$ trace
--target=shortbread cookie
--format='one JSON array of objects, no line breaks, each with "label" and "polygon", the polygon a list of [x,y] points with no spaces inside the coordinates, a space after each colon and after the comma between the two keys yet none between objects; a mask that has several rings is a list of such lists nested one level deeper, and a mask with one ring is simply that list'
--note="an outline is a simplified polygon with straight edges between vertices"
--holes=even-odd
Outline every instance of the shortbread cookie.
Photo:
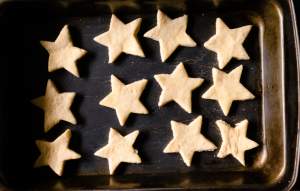
[{"label": "shortbread cookie", "polygon": [[45,141],[39,140],[36,141],[36,144],[41,153],[34,165],[34,167],[39,167],[48,165],[57,175],[61,176],[63,172],[63,168],[65,160],[77,159],[81,158],[81,155],[69,149],[68,146],[71,136],[71,132],[68,128],[67,130],[52,142]]},{"label": "shortbread cookie", "polygon": [[162,106],[169,102],[173,100],[183,108],[186,112],[191,113],[192,109],[192,99],[191,95],[193,90],[198,87],[202,84],[203,80],[202,78],[189,78],[189,77],[182,63],[180,63],[171,74],[159,74],[154,76],[154,77],[161,87],[162,88],[162,92],[160,96],[158,106]]},{"label": "shortbread cookie", "polygon": [[48,80],[46,90],[45,96],[43,96],[33,99],[31,102],[35,105],[43,110],[44,110],[44,131],[46,132],[48,131],[61,120],[63,120],[69,122],[73,124],[76,124],[77,122],[75,118],[70,109],[76,93],[72,92],[69,92],[59,93],[56,88],[54,84],[51,80]]},{"label": "shortbread cookie", "polygon": [[259,145],[255,142],[247,138],[246,136],[248,124],[248,120],[245,119],[235,125],[235,128],[232,127],[224,121],[220,120],[216,121],[217,126],[218,126],[221,133],[222,140],[222,144],[220,149],[216,157],[223,158],[230,154],[238,160],[241,164],[245,166],[244,153],[247,150],[253,149]]},{"label": "shortbread cookie", "polygon": [[88,52],[84,50],[74,46],[72,42],[70,34],[67,25],[65,25],[57,38],[54,42],[44,41],[40,42],[43,47],[49,52],[48,69],[49,73],[58,69],[64,68],[71,73],[77,77],[79,77],[79,73],[76,65],[76,61]]},{"label": "shortbread cookie", "polygon": [[240,66],[236,68],[229,73],[226,73],[215,68],[212,69],[213,84],[202,96],[202,98],[207,99],[217,100],[220,105],[223,112],[226,117],[228,114],[233,101],[236,100],[243,100],[254,99],[255,97],[252,93],[247,90],[240,82],[241,75],[242,73],[243,67],[241,64]]},{"label": "shortbread cookie", "polygon": [[160,49],[161,61],[165,62],[169,56],[173,53],[178,46],[194,47],[197,45],[196,44],[193,40],[186,32],[188,17],[187,15],[182,16],[172,20],[160,10],[158,10],[157,15],[157,26],[153,28],[144,34],[144,37],[150,38],[154,40],[159,41]]},{"label": "shortbread cookie", "polygon": [[127,24],[125,24],[121,21],[114,15],[112,15],[109,29],[108,31],[97,36],[93,39],[98,43],[108,47],[109,59],[109,63],[113,63],[119,55],[123,52],[127,54],[135,55],[137,56],[144,57],[144,54],[138,42],[137,35],[137,34],[139,30],[142,19],[140,18],[134,20]]},{"label": "shortbread cookie", "polygon": [[140,101],[139,99],[147,83],[147,80],[145,79],[140,80],[127,85],[121,82],[118,78],[113,75],[111,75],[111,86],[112,92],[109,94],[99,102],[100,105],[112,108],[116,110],[117,116],[120,124],[122,127],[125,123],[130,113],[144,114],[148,114],[148,111]]},{"label": "shortbread cookie", "polygon": [[235,58],[239,60],[246,60],[250,59],[242,44],[246,38],[251,29],[252,26],[250,25],[232,29],[229,29],[223,21],[219,18],[217,18],[216,21],[216,34],[212,36],[209,40],[204,43],[204,47],[208,49],[217,53],[217,57],[218,63],[220,69],[223,69],[231,59],[231,58]]},{"label": "shortbread cookie", "polygon": [[122,162],[131,163],[141,163],[141,160],[138,154],[138,151],[133,148],[133,145],[139,133],[139,131],[135,131],[129,134],[124,137],[118,133],[115,129],[111,128],[110,128],[108,144],[97,151],[95,153],[96,156],[109,159],[108,160],[109,166],[109,170],[110,174],[113,174],[118,165]]},{"label": "shortbread cookie", "polygon": [[166,153],[170,153],[179,152],[181,155],[184,161],[187,166],[191,166],[191,163],[194,152],[211,151],[215,150],[216,146],[201,134],[202,116],[198,116],[197,118],[188,125],[174,121],[171,121],[171,126],[174,138],[171,140],[165,148],[163,152]]}]

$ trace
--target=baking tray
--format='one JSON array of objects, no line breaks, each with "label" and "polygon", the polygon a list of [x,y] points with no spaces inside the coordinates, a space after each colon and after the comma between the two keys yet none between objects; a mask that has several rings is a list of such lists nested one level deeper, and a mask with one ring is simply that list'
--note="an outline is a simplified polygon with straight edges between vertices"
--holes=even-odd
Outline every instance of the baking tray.
[{"label": "baking tray", "polygon": [[[279,190],[291,188],[296,179],[298,167],[298,145],[299,140],[298,111],[299,72],[298,67],[299,51],[295,17],[292,2],[288,0],[242,0],[238,1],[226,0],[126,1],[39,1],[0,1],[0,61],[1,65],[0,74],[0,178],[3,189],[8,188],[19,190],[130,189],[152,190],[191,189],[248,189]],[[232,28],[252,24],[252,29],[244,44],[251,59],[240,61],[233,59],[223,70],[228,72],[242,63],[244,68],[241,81],[256,97],[255,100],[234,103],[229,114],[226,118],[215,101],[200,99],[200,95],[212,84],[211,70],[213,66],[217,66],[216,55],[203,47],[203,43],[215,33],[215,20],[219,16]],[[185,166],[179,154],[163,154],[162,150],[171,138],[170,119],[187,123],[198,115],[203,115],[202,132],[219,147],[221,143],[220,134],[215,124],[216,119],[222,119],[233,124],[245,118],[249,119],[248,137],[259,143],[259,147],[246,152],[246,167],[241,166],[232,156],[221,159],[216,158],[217,151],[196,153],[190,168]],[[107,30],[112,11],[125,23],[140,16],[143,20],[138,37],[147,58],[122,55],[113,66],[108,64],[107,48],[99,45],[91,39]],[[145,77],[150,80],[141,98],[151,115],[131,115],[124,128],[119,126],[114,110],[99,106],[98,102],[110,91],[110,74],[118,76],[122,81],[129,83]],[[158,42],[141,37],[145,32],[156,25],[156,13],[158,8],[173,18],[185,14],[189,15],[188,32],[198,44],[196,48],[179,47],[165,63],[161,63]],[[170,73],[179,62],[183,62],[190,76],[206,78],[202,86],[193,92],[193,114],[187,114],[178,105],[171,103],[159,109],[157,104],[161,89],[152,76],[158,73]],[[30,99],[43,95],[48,77],[52,79],[60,91],[73,91],[77,93],[72,109],[78,121],[78,125],[61,122],[46,134],[43,131],[43,112],[30,103]],[[64,24],[69,24],[74,44],[88,51],[88,54],[78,61],[81,78],[76,78],[63,69],[49,74],[47,70],[48,54],[39,43],[40,40],[54,41]],[[113,126],[124,135],[138,129],[140,134],[135,145],[143,161],[141,165],[123,164],[118,167],[116,175],[108,176],[108,165],[105,159],[94,157],[93,152],[107,143],[108,129]],[[57,177],[47,166],[33,170],[32,166],[39,153],[34,143],[36,139],[52,140],[68,128],[72,130],[71,148],[82,155],[82,159],[70,161],[66,163],[63,177]]]}]

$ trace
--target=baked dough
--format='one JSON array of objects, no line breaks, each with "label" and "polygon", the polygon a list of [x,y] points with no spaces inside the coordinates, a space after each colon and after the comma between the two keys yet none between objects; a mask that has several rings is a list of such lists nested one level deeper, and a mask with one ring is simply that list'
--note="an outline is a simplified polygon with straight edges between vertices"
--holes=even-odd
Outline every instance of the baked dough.
[{"label": "baked dough", "polygon": [[137,130],[129,134],[124,137],[118,133],[115,129],[111,128],[110,128],[108,144],[97,151],[94,154],[99,157],[106,158],[108,159],[109,166],[109,170],[110,174],[113,174],[118,165],[122,162],[131,163],[141,163],[141,160],[138,154],[138,151],[133,148],[133,145],[139,133]]},{"label": "baked dough", "polygon": [[246,38],[251,29],[252,26],[250,25],[232,29],[229,29],[225,23],[219,18],[217,18],[216,21],[216,34],[212,36],[209,40],[204,43],[204,47],[208,49],[217,53],[217,57],[218,63],[220,69],[223,69],[231,59],[231,58],[235,58],[239,60],[246,60],[250,59],[242,44]]},{"label": "baked dough", "polygon": [[162,11],[158,10],[157,15],[157,26],[153,28],[144,34],[144,37],[150,38],[156,41],[159,41],[160,49],[160,53],[162,62],[165,62],[169,56],[173,53],[178,46],[194,47],[197,45],[194,41],[186,32],[188,17],[187,15],[182,16],[174,19],[173,20],[163,13]]},{"label": "baked dough", "polygon": [[57,175],[61,176],[63,172],[63,168],[65,160],[77,159],[81,158],[81,155],[69,149],[68,146],[71,136],[71,131],[68,129],[52,142],[45,141],[39,140],[36,141],[36,144],[41,153],[34,165],[34,167],[39,167],[48,165]]},{"label": "baked dough", "polygon": [[60,120],[63,120],[69,122],[73,124],[76,124],[77,122],[75,118],[70,109],[76,93],[72,92],[67,92],[59,93],[56,88],[54,84],[51,80],[48,80],[45,95],[34,99],[31,102],[36,106],[44,110],[44,131],[46,132],[50,130],[54,125],[58,124]]},{"label": "baked dough", "polygon": [[145,79],[140,80],[127,85],[121,82],[118,78],[113,75],[111,75],[111,86],[112,92],[110,93],[104,98],[99,102],[100,105],[112,108],[116,110],[117,116],[120,124],[122,127],[125,123],[130,113],[144,114],[148,114],[148,111],[140,101],[139,99],[147,83],[147,80]]},{"label": "baked dough", "polygon": [[137,34],[139,30],[142,19],[140,18],[134,20],[127,24],[125,24],[121,21],[114,15],[112,15],[109,29],[108,31],[97,36],[93,39],[98,43],[108,47],[109,61],[107,62],[112,63],[113,63],[122,52],[133,55],[144,57],[144,54],[138,42],[137,35]]},{"label": "baked dough", "polygon": [[70,34],[68,29],[68,25],[65,25],[54,42],[44,41],[40,41],[41,45],[49,52],[48,69],[49,73],[58,69],[64,68],[71,73],[77,77],[79,77],[79,73],[76,65],[76,61],[88,52],[84,50],[74,46],[72,42]]},{"label": "baked dough", "polygon": [[217,147],[211,142],[201,134],[202,116],[199,116],[188,125],[186,125],[182,123],[174,121],[171,121],[171,126],[174,138],[171,140],[165,148],[163,152],[166,153],[170,153],[179,152],[187,166],[191,166],[191,163],[194,152],[211,151],[215,150]]},{"label": "baked dough", "polygon": [[235,125],[235,128],[232,127],[224,121],[220,120],[216,121],[217,126],[218,126],[221,133],[222,140],[222,144],[220,149],[217,155],[218,158],[223,158],[230,154],[238,160],[241,164],[245,166],[244,153],[247,150],[253,149],[259,145],[255,142],[247,138],[246,136],[248,124],[248,120],[246,119]]},{"label": "baked dough", "polygon": [[183,108],[186,112],[191,113],[192,111],[192,91],[196,88],[200,86],[204,80],[201,78],[189,78],[189,77],[182,63],[180,63],[171,74],[158,74],[154,76],[155,80],[158,82],[162,89],[162,92],[160,96],[158,106],[162,106],[169,102],[173,100]]},{"label": "baked dough", "polygon": [[228,74],[215,68],[212,69],[213,84],[202,96],[202,98],[207,99],[217,100],[220,105],[223,112],[226,117],[228,114],[233,101],[236,100],[243,100],[254,99],[255,97],[252,93],[247,90],[240,82],[241,74],[242,74],[243,66],[241,65],[239,66],[234,69],[229,73]]}]

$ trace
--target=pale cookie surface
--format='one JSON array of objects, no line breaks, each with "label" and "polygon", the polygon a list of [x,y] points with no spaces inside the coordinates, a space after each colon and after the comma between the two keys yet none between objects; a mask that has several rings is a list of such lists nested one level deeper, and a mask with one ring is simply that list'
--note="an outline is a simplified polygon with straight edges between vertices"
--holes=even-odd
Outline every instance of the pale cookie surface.
[{"label": "pale cookie surface", "polygon": [[243,100],[254,99],[255,96],[244,87],[240,82],[241,75],[242,73],[243,67],[241,64],[240,66],[233,69],[230,73],[226,73],[215,68],[212,69],[213,84],[202,96],[202,98],[207,99],[217,100],[225,116],[229,115],[228,114],[233,101],[236,100]]},{"label": "pale cookie surface", "polygon": [[186,32],[188,17],[187,15],[182,16],[174,19],[170,19],[167,15],[165,15],[162,11],[158,10],[157,15],[157,26],[153,28],[144,34],[144,37],[150,38],[154,40],[159,41],[160,49],[161,60],[164,62],[175,50],[178,46],[194,47],[197,45],[196,44],[193,40]]},{"label": "pale cookie surface", "polygon": [[194,152],[211,151],[216,149],[216,146],[201,134],[202,116],[198,116],[197,118],[188,125],[174,121],[171,121],[171,126],[174,138],[171,140],[165,148],[163,152],[166,153],[170,153],[179,152],[187,166],[191,166],[191,163]]},{"label": "pale cookie surface", "polygon": [[221,133],[222,141],[221,147],[216,157],[223,158],[230,154],[238,160],[241,164],[245,166],[244,153],[247,149],[248,150],[255,148],[259,145],[255,142],[247,138],[246,136],[248,124],[248,120],[244,120],[240,122],[235,125],[235,128],[232,127],[224,121],[220,120],[216,121],[216,123],[219,128]]},{"label": "pale cookie surface", "polygon": [[69,122],[73,124],[76,124],[77,122],[75,118],[70,109],[76,93],[72,92],[69,92],[59,93],[56,88],[54,84],[51,80],[48,80],[45,95],[31,100],[32,103],[43,110],[44,112],[44,131],[46,132],[48,131],[61,120],[63,120]]},{"label": "pale cookie surface", "polygon": [[246,38],[251,29],[252,26],[250,25],[232,29],[229,29],[223,21],[219,18],[217,18],[216,21],[216,34],[209,39],[209,40],[204,43],[204,47],[208,49],[217,53],[217,58],[220,70],[221,69],[223,69],[232,58],[235,58],[241,60],[246,60],[250,59],[242,44]]},{"label": "pale cookie surface", "polygon": [[144,57],[144,54],[141,47],[138,42],[137,35],[137,34],[139,30],[142,19],[140,18],[134,20],[127,24],[125,24],[121,21],[114,15],[112,15],[109,29],[108,31],[97,36],[94,39],[96,42],[105,46],[108,47],[109,59],[109,63],[113,63],[119,55],[123,52],[127,54],[135,55],[137,56]]},{"label": "pale cookie surface", "polygon": [[182,63],[180,63],[171,74],[159,74],[154,76],[155,80],[158,82],[162,89],[162,92],[160,96],[158,106],[162,106],[169,102],[173,100],[183,108],[186,112],[191,113],[192,109],[192,92],[193,90],[201,85],[203,81],[203,79],[199,78],[189,78],[189,77]]},{"label": "pale cookie surface", "polygon": [[43,47],[49,52],[48,69],[49,73],[58,69],[64,68],[71,73],[77,77],[79,77],[79,74],[78,69],[76,65],[76,61],[84,55],[86,54],[86,51],[77,47],[74,46],[72,42],[69,30],[67,25],[65,25],[57,38],[54,42],[44,41],[40,42]]},{"label": "pale cookie surface", "polygon": [[112,128],[110,128],[108,144],[97,151],[94,154],[99,157],[106,158],[108,159],[109,166],[109,170],[110,174],[113,174],[118,165],[122,162],[131,163],[141,163],[141,160],[138,154],[138,151],[133,148],[133,145],[139,133],[139,131],[135,131],[129,134],[124,137],[117,132],[117,131]]},{"label": "pale cookie surface", "polygon": [[99,102],[100,105],[115,109],[117,114],[118,119],[121,126],[123,126],[125,123],[130,113],[144,114],[148,114],[147,110],[144,106],[139,99],[147,83],[147,80],[143,79],[126,85],[119,80],[118,78],[113,75],[111,75],[111,86],[112,92],[110,93],[104,98]]},{"label": "pale cookie surface", "polygon": [[52,142],[50,142],[39,140],[36,141],[36,144],[41,153],[34,165],[34,167],[39,167],[48,165],[57,175],[61,176],[63,172],[63,168],[65,160],[77,159],[81,158],[81,155],[69,149],[68,146],[71,136],[71,131],[68,129],[62,134]]}]

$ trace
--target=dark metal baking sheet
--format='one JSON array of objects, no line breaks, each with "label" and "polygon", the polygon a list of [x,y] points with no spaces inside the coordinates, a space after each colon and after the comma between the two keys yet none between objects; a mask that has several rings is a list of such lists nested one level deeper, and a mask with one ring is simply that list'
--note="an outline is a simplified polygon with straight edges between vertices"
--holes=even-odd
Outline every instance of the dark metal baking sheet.
[{"label": "dark metal baking sheet", "polygon": [[[288,188],[294,183],[298,165],[298,71],[297,64],[298,44],[293,10],[291,1],[227,0],[221,1],[167,0],[161,1],[13,1],[0,3],[0,60],[1,64],[0,123],[0,177],[5,188],[46,190],[57,189],[168,189],[186,188],[205,189],[209,188],[266,189],[270,190]],[[216,102],[200,99],[200,95],[212,84],[211,69],[216,65],[216,54],[203,48],[203,44],[215,31],[215,20],[219,16],[232,28],[248,24],[254,25],[244,44],[251,59],[242,61],[233,60],[223,69],[227,72],[241,64],[244,68],[241,81],[257,98],[252,101],[238,102],[234,103],[229,115],[225,117]],[[215,124],[216,119],[222,119],[233,124],[245,118],[249,119],[248,137],[261,144],[258,148],[246,152],[246,167],[242,167],[232,156],[222,159],[216,157],[217,151],[196,153],[190,168],[185,166],[179,154],[163,154],[162,150],[171,138],[170,119],[187,123],[198,115],[202,115],[204,119],[202,133],[220,147],[220,134]],[[142,58],[125,55],[120,56],[114,65],[108,65],[107,49],[91,40],[97,35],[107,30],[112,11],[125,23],[140,16],[143,20],[138,37],[146,56]],[[142,98],[151,115],[131,115],[124,128],[119,126],[114,110],[99,106],[98,102],[110,91],[110,77],[112,73],[127,83],[146,77],[149,81]],[[161,9],[171,17],[176,17],[187,13],[189,17],[188,32],[199,45],[195,48],[180,47],[164,64],[160,62],[158,42],[141,37],[144,33],[155,25],[157,8]],[[193,93],[193,114],[188,114],[172,102],[159,110],[157,104],[161,89],[153,78],[154,74],[171,72],[179,62],[183,62],[190,76],[205,78],[205,83]],[[47,134],[43,133],[43,112],[30,104],[31,99],[44,94],[47,78],[52,79],[60,91],[73,91],[78,92],[72,109],[79,123],[75,126],[62,121]],[[81,78],[76,78],[64,70],[47,74],[48,53],[38,44],[40,40],[54,40],[64,24],[69,24],[74,44],[88,51],[87,55],[78,62]],[[141,165],[125,164],[119,165],[116,176],[108,176],[107,160],[93,156],[93,153],[107,142],[108,129],[114,127],[124,134],[139,129],[140,134],[135,145],[143,161]],[[34,139],[45,139],[52,140],[67,128],[71,128],[72,132],[71,148],[82,155],[82,160],[67,161],[63,177],[58,177],[47,167],[33,170],[32,165],[39,153],[34,144]]]}]

